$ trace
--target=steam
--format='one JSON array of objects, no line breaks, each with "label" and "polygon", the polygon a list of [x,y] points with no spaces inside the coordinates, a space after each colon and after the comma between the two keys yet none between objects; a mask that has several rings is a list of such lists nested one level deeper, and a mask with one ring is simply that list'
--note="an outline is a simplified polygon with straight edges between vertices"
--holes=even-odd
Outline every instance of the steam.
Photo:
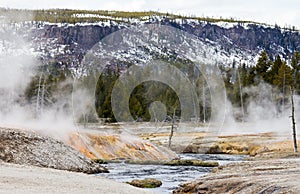
[{"label": "steam", "polygon": [[[239,108],[233,107],[230,103],[229,106],[232,109],[231,114],[225,116],[234,122],[229,122],[225,123],[220,134],[222,135],[243,134],[271,133],[276,133],[278,140],[287,140],[292,138],[291,118],[290,117],[291,113],[290,94],[286,94],[285,99],[286,101],[284,106],[280,101],[284,96],[279,96],[280,92],[270,85],[266,83],[261,83],[255,86],[247,87],[243,88],[243,93],[247,93],[249,96],[248,100],[246,101],[244,105],[246,112],[244,122],[237,120],[234,115],[242,115],[242,111],[240,107]],[[300,122],[299,117],[300,113],[299,108],[300,99],[298,95],[294,95],[295,106],[296,124]]]},{"label": "steam", "polygon": [[[27,102],[24,95],[25,91],[33,76],[39,75],[38,66],[41,65],[36,56],[32,51],[31,53],[30,45],[24,37],[30,31],[26,27],[25,22],[21,22],[15,19],[22,18],[21,16],[16,17],[13,15],[6,15],[0,11],[0,70],[0,127],[13,127],[25,129],[38,130],[43,133],[62,138],[67,131],[74,129],[72,118],[72,114],[66,114],[66,111],[61,107],[65,107],[71,96],[60,96],[57,94],[56,99],[58,99],[49,109],[45,108],[46,109],[37,116],[34,105]],[[30,21],[31,19],[27,13],[26,18]],[[69,80],[61,85],[68,84]]]}]

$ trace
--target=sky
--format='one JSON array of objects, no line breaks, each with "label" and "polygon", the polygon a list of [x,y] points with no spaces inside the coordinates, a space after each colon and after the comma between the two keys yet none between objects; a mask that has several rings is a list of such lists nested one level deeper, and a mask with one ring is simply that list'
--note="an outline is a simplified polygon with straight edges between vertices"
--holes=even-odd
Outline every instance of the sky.
[{"label": "sky", "polygon": [[216,17],[240,19],[272,24],[271,25],[277,24],[283,27],[286,26],[296,26],[297,29],[300,29],[300,14],[298,14],[300,9],[300,0],[251,0],[253,1],[245,0],[0,0],[0,7],[11,8],[39,9],[56,8],[82,9],[97,10],[110,10],[133,11],[150,11],[148,10],[187,15]]}]

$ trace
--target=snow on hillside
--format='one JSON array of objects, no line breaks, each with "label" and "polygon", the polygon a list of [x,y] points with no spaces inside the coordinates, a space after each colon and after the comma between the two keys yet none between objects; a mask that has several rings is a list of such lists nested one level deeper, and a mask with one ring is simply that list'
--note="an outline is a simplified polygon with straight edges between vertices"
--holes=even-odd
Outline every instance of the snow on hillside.
[{"label": "snow on hillside", "polygon": [[[195,33],[200,28],[206,28],[206,25],[213,25],[225,30],[237,27],[242,28],[246,31],[254,24],[249,23],[227,22],[217,22],[213,23],[194,19],[179,18],[175,19],[166,18],[166,16],[155,15],[153,16],[144,16],[139,19],[135,18],[112,18],[114,17],[95,14],[76,14],[72,16],[77,18],[92,17],[102,18],[104,21],[93,23],[56,23],[29,21],[25,22],[6,24],[0,24],[0,56],[5,55],[21,53],[30,53],[40,59],[45,63],[48,61],[56,61],[61,64],[65,64],[70,69],[80,69],[80,62],[82,58],[93,45],[89,45],[83,48],[82,44],[86,42],[82,36],[91,39],[95,39],[89,44],[95,44],[112,32],[118,30],[131,27],[132,25],[137,26],[150,23],[162,23],[168,25],[172,25],[177,24],[182,29],[187,32],[191,29],[195,29]],[[254,65],[258,58],[258,54],[264,48],[247,49],[243,48],[235,43],[230,37],[224,35],[216,39],[197,37],[201,44],[198,57],[200,57],[203,63],[230,65],[237,62],[237,65],[244,63],[250,65]],[[151,54],[139,51],[133,49],[127,52],[115,53],[115,58],[119,60],[129,60],[133,61],[138,60],[143,61],[151,59]],[[2,34],[7,34],[6,29],[8,28],[12,29],[13,33],[23,38],[28,42],[25,48],[19,48],[13,44],[14,40],[8,38]],[[140,39],[143,46],[153,53],[159,54],[163,56],[167,56],[167,52],[171,53],[171,50],[163,51],[163,49],[148,43],[151,43]],[[270,48],[285,54],[285,50],[281,45],[273,43]],[[270,27],[262,25],[262,31],[266,28]],[[92,34],[88,34],[94,30],[99,30]],[[80,43],[79,39],[83,39]],[[99,37],[94,37],[96,35]]]}]

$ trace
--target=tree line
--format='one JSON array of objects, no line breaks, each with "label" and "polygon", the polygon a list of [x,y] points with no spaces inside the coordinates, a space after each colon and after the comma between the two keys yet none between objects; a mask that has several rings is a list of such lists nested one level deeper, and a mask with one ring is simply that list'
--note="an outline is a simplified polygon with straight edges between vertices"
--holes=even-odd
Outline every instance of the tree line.
[{"label": "tree line", "polygon": [[[297,95],[300,91],[300,65],[300,54],[296,50],[288,61],[279,56],[273,58],[267,55],[266,51],[262,51],[255,65],[251,66],[244,64],[239,64],[234,61],[231,67],[225,67],[223,64],[218,67],[221,71],[224,81],[228,99],[234,107],[243,108],[243,114],[247,114],[247,106],[250,100],[256,97],[253,93],[249,92],[245,89],[263,84],[270,86],[270,95],[277,108],[278,115],[283,111],[284,107],[289,104],[289,98],[292,88]],[[148,121],[151,119],[149,110],[150,102],[159,101],[165,104],[167,108],[167,115],[171,117],[175,109],[176,116],[180,117],[181,112],[179,99],[175,91],[170,87],[162,83],[154,81],[142,83],[135,88],[131,95],[129,103],[131,115],[138,121]],[[175,61],[172,64],[187,74],[190,80],[194,85],[198,98],[198,103],[199,110],[198,114],[200,121],[204,122],[210,118],[211,110],[211,98],[205,78],[199,70],[195,70],[195,66],[190,62],[186,61]],[[114,115],[111,109],[111,94],[113,87],[119,76],[119,72],[110,71],[100,76],[97,86],[96,95],[96,109],[99,117],[110,118],[114,121]],[[238,120],[241,119],[241,114],[236,116]]]},{"label": "tree line", "polygon": [[[296,94],[300,93],[300,55],[298,51],[295,51],[288,61],[279,56],[271,57],[264,51],[262,51],[255,65],[251,66],[235,62],[230,66],[218,65],[220,71],[224,81],[228,99],[234,107],[242,108],[243,114],[247,114],[247,103],[257,95],[245,90],[249,88],[258,86],[262,83],[272,87],[270,96],[278,108],[278,113],[283,112],[283,107],[289,103],[291,88]],[[163,83],[156,81],[147,81],[137,85],[130,95],[129,102],[130,115],[137,121],[148,121],[152,120],[150,106],[152,102],[159,101],[165,105],[167,117],[172,117],[174,113],[179,119],[181,115],[179,95],[171,87]],[[70,81],[62,87],[59,85],[72,77],[69,70],[57,67],[57,63],[52,63],[40,68],[39,72],[43,72],[32,78],[32,80],[25,91],[24,97],[28,103],[33,105],[47,108],[57,101],[57,97],[59,93],[71,93],[72,89],[72,82]],[[185,74],[196,89],[198,104],[193,106],[198,106],[197,113],[198,119],[203,122],[209,120],[211,112],[211,98],[208,85],[203,74],[206,71],[210,71],[213,69],[199,70],[190,60],[174,59],[162,59],[174,66]],[[111,94],[116,82],[123,72],[117,68],[111,67],[101,74],[97,81],[94,106],[98,117],[105,118],[112,122],[116,121],[111,105]],[[83,82],[83,87],[88,87],[91,83],[86,76]],[[186,120],[192,119],[195,115],[190,114]],[[240,114],[235,117],[240,120],[243,115]],[[205,68],[214,68],[208,66]],[[65,106],[71,107],[69,104]],[[96,120],[92,118],[88,120]]]}]

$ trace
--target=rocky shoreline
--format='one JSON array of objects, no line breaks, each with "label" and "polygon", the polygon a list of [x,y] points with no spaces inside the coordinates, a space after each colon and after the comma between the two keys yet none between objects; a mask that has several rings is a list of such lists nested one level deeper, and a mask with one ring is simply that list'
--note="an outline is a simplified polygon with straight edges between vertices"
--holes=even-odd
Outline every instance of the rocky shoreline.
[{"label": "rocky shoreline", "polygon": [[288,159],[264,160],[254,161],[250,161],[239,163],[232,163],[213,169],[213,173],[191,182],[181,184],[179,188],[174,191],[173,194],[198,193],[196,194],[213,193],[261,193],[265,194],[278,193],[300,193],[300,187],[299,183],[300,175],[300,158],[292,158]]}]

